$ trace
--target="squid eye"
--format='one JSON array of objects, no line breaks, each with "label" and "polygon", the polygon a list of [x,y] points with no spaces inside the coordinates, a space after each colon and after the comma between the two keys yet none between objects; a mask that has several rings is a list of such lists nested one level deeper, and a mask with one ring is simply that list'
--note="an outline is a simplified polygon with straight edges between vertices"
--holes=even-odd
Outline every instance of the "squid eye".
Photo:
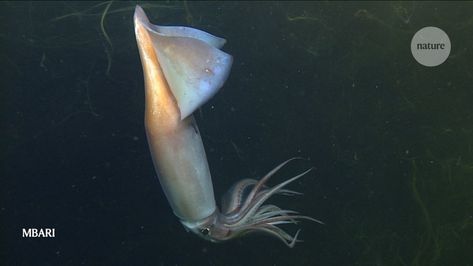
[{"label": "squid eye", "polygon": [[200,231],[201,234],[205,236],[209,235],[210,231],[210,229],[208,228],[201,228]]}]

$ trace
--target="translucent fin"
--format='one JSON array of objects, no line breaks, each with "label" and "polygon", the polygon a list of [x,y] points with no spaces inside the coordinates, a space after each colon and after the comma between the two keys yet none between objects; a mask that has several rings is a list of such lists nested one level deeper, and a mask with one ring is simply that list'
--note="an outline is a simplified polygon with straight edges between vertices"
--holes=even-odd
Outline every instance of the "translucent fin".
[{"label": "translucent fin", "polygon": [[181,115],[181,120],[187,117],[207,101],[222,87],[228,76],[232,62],[232,56],[218,49],[223,46],[225,40],[196,29],[184,27],[159,26],[151,24],[142,10],[138,5],[136,9],[139,14],[140,22],[146,27],[150,34],[158,59],[160,65],[170,88],[177,101]]}]

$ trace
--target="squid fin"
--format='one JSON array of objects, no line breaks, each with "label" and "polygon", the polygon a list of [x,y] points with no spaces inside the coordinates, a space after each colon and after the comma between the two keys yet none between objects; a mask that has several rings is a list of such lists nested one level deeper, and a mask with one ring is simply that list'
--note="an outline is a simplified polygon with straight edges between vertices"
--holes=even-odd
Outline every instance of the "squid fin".
[{"label": "squid fin", "polygon": [[170,88],[176,100],[180,110],[181,120],[186,118],[218,92],[223,85],[227,78],[233,61],[232,56],[220,50],[225,42],[225,40],[200,30],[187,27],[173,26],[159,26],[151,24],[141,8],[137,6],[136,11],[139,18],[150,34],[158,59],[159,63]]}]

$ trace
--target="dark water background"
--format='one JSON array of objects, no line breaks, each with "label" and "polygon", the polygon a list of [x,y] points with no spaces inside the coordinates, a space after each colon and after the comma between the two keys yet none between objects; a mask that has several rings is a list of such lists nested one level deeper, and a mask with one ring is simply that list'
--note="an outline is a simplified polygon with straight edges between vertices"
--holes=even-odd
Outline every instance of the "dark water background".
[{"label": "dark water background", "polygon": [[[323,220],[326,224],[301,223],[303,242],[291,250],[272,237],[255,235],[220,244],[206,242],[185,231],[171,211],[155,176],[144,133],[143,122],[144,97],[142,71],[134,36],[132,19],[135,3],[83,2],[1,2],[0,7],[0,123],[0,265],[473,265],[473,4],[465,2],[384,2],[380,3],[356,2],[304,3],[290,2],[172,2],[140,3],[154,24],[193,26],[228,39],[224,50],[234,56],[234,64],[229,78],[222,90],[196,114],[211,167],[217,200],[237,180],[244,177],[256,178],[289,157],[302,156],[311,160],[294,163],[274,179],[272,184],[314,165],[315,171],[290,187],[306,195],[289,199],[279,197],[272,202]],[[437,26],[447,32],[453,45],[450,57],[444,64],[433,68],[423,67],[414,60],[410,51],[410,41],[415,32],[424,26]],[[21,238],[21,229],[31,227],[56,227],[56,237],[52,239]]]}]

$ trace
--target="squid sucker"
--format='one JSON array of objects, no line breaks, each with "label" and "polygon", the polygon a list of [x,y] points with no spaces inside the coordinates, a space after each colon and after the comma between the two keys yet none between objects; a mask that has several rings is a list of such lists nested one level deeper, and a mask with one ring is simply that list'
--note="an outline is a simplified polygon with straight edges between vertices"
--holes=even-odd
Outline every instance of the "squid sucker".
[{"label": "squid sucker", "polygon": [[261,232],[277,237],[290,247],[294,246],[298,241],[299,229],[293,236],[278,226],[285,224],[296,224],[302,219],[323,223],[316,219],[266,203],[271,196],[278,194],[291,196],[302,194],[284,187],[305,175],[310,169],[287,180],[273,187],[266,185],[269,178],[285,165],[296,158],[289,159],[276,167],[259,180],[244,179],[233,185],[223,198],[221,208],[216,206],[211,176],[202,140],[192,113],[217,93],[228,77],[232,63],[232,56],[220,50],[226,40],[194,28],[175,26],[160,26],[151,24],[141,6],[136,6],[134,17],[134,28],[144,75],[145,97],[145,128],[153,163],[163,190],[174,213],[186,228],[203,238],[215,242],[219,242],[235,238],[251,232]]}]

